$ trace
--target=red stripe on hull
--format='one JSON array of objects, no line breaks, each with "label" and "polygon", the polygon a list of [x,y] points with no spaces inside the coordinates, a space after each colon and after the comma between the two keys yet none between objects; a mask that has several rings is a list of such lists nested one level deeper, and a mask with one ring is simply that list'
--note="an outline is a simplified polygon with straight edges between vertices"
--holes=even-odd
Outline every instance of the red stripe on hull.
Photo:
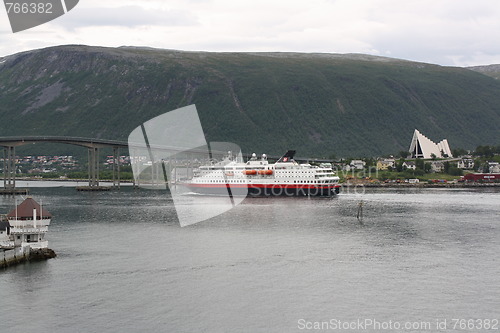
[{"label": "red stripe on hull", "polygon": [[301,184],[291,185],[269,184],[234,184],[230,183],[210,184],[203,184],[189,183],[184,185],[191,188],[212,188],[216,189],[223,188],[255,188],[278,189],[321,189],[336,188],[340,188],[340,185],[309,185]]}]

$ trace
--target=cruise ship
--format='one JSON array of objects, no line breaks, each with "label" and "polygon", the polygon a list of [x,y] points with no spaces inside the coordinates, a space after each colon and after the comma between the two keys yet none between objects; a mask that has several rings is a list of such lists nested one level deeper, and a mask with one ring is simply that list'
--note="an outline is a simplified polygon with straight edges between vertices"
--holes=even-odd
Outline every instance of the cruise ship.
[{"label": "cruise ship", "polygon": [[263,154],[260,158],[254,153],[246,163],[231,156],[231,152],[228,152],[228,156],[221,162],[210,165],[204,165],[195,170],[192,178],[184,181],[183,185],[195,193],[227,195],[235,196],[239,195],[262,196],[331,196],[340,193],[339,178],[330,167],[320,167],[307,164],[300,164],[293,159],[295,151],[290,149],[275,163],[269,163],[267,156]]}]

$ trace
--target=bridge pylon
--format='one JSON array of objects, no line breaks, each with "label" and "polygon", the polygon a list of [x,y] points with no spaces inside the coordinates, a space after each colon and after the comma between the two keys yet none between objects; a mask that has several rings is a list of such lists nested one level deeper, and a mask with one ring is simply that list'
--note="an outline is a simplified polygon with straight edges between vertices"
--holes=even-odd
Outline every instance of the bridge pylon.
[{"label": "bridge pylon", "polygon": [[88,150],[88,174],[89,186],[92,187],[99,187],[99,148],[97,147],[89,147]]},{"label": "bridge pylon", "polygon": [[3,163],[4,183],[4,189],[15,189],[16,185],[15,173],[16,173],[15,146],[5,146],[4,149]]}]

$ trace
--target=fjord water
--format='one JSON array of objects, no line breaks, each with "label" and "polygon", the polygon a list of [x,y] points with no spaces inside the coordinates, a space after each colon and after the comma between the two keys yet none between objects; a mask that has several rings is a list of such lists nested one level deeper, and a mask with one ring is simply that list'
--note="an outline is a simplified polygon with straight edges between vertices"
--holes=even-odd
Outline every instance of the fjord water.
[{"label": "fjord water", "polygon": [[[347,321],[369,318],[379,321],[426,322],[434,323],[439,319],[499,318],[500,282],[500,192],[491,190],[425,189],[351,191],[334,198],[249,198],[229,212],[207,221],[184,228],[179,227],[172,201],[167,192],[128,189],[102,193],[81,193],[70,187],[48,188],[32,188],[32,195],[54,215],[48,237],[50,246],[59,256],[48,261],[23,264],[0,272],[1,332],[300,332],[300,320],[312,322],[336,320]],[[6,212],[15,204],[12,197],[0,197],[0,212]],[[359,201],[363,201],[363,222],[356,219]]]}]

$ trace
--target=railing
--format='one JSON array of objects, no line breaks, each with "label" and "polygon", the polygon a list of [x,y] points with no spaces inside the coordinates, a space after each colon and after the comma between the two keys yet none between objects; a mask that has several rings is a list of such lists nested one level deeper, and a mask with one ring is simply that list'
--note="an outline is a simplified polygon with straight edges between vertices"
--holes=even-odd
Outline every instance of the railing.
[{"label": "railing", "polygon": [[48,247],[48,242],[46,239],[45,241],[35,242],[24,242],[22,243],[22,247],[28,246],[33,249],[37,249],[46,248]]},{"label": "railing", "polygon": [[[34,222],[31,218],[31,220],[25,220],[17,219],[17,221],[14,217],[14,219],[9,219],[9,222],[12,228],[16,227],[20,228],[29,227],[34,227]],[[50,219],[46,219],[42,220],[37,220],[36,222],[36,226],[39,227],[45,227],[50,225]]]},{"label": "railing", "polygon": [[48,228],[47,226],[43,227],[36,227],[30,226],[32,227],[11,227],[10,232],[11,234],[26,233],[44,233],[48,232]]}]

